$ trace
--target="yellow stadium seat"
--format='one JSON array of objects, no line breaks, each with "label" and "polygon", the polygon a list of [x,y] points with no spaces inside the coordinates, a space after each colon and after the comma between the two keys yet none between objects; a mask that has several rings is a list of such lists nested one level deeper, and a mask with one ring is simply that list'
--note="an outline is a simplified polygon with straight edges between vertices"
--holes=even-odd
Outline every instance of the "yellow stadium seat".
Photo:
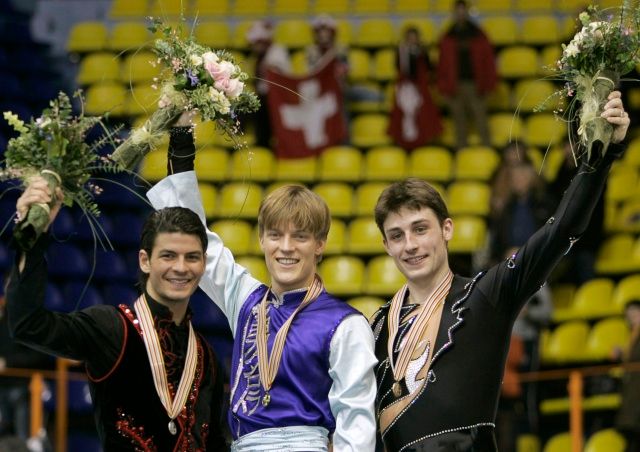
[{"label": "yellow stadium seat", "polygon": [[106,49],[107,43],[108,31],[104,22],[96,21],[89,21],[85,22],[80,22],[72,26],[67,40],[66,47],[67,51],[73,53],[83,53],[100,51]]},{"label": "yellow stadium seat", "polygon": [[94,84],[87,88],[85,104],[85,113],[89,115],[102,115],[106,113],[119,117],[125,114],[125,104],[127,93],[124,87],[117,83],[109,82]]},{"label": "yellow stadium seat", "polygon": [[[210,0],[194,0],[191,9],[191,14],[193,17],[204,18],[215,17],[224,18],[229,16],[231,0],[216,0],[215,2]],[[197,38],[197,42],[204,43]]]},{"label": "yellow stadium seat", "polygon": [[305,157],[307,158],[289,159],[277,159],[275,162],[275,180],[280,181],[314,182],[317,178],[317,157]]},{"label": "yellow stadium seat", "polygon": [[523,122],[521,118],[511,113],[495,113],[489,116],[489,125],[491,136],[492,146],[499,149],[504,148],[508,143],[517,141],[521,138],[523,138]]},{"label": "yellow stadium seat", "polygon": [[235,219],[252,219],[257,218],[259,208],[263,195],[261,186],[251,182],[236,182],[224,185],[221,189],[220,194],[220,200],[219,213],[221,217]]},{"label": "yellow stadium seat", "polygon": [[232,10],[232,14],[238,16],[249,16],[264,17],[268,15],[269,7],[269,0],[234,0]]},{"label": "yellow stadium seat", "polygon": [[81,61],[79,67],[78,74],[76,79],[79,85],[84,86],[101,82],[110,82],[119,80],[120,70],[120,61],[117,55],[107,52],[95,52],[86,55]]},{"label": "yellow stadium seat", "polygon": [[[270,276],[268,272],[264,258],[256,256],[246,256],[242,256],[236,257],[236,263],[246,268],[251,275],[257,280],[266,284],[270,284]],[[253,240],[257,241],[257,237]]]},{"label": "yellow stadium seat", "polygon": [[112,0],[109,16],[111,18],[120,20],[125,19],[144,19],[148,13],[148,0]]},{"label": "yellow stadium seat", "polygon": [[517,79],[525,77],[533,77],[538,73],[539,67],[539,59],[537,51],[532,47],[521,45],[512,45],[504,48],[497,53],[497,69],[500,76],[509,79]]},{"label": "yellow stadium seat", "polygon": [[[340,45],[347,47],[349,47],[352,45],[353,31],[352,23],[348,20],[336,20],[336,42]],[[346,1],[338,0],[344,5],[348,4]],[[315,2],[317,5],[318,1]]]},{"label": "yellow stadium seat", "polygon": [[616,430],[612,428],[601,430],[591,435],[585,445],[584,452],[625,452],[626,442],[623,436]]},{"label": "yellow stadium seat", "polygon": [[407,154],[405,150],[396,146],[378,146],[370,149],[365,153],[364,162],[364,179],[370,181],[391,181],[401,179],[405,177],[407,173]]},{"label": "yellow stadium seat", "polygon": [[319,160],[318,176],[320,181],[341,181],[353,183],[359,182],[362,178],[362,154],[359,149],[351,146],[334,146],[326,148],[320,155]]},{"label": "yellow stadium seat", "polygon": [[634,300],[640,300],[640,274],[632,274],[622,278],[616,285],[612,295],[612,304],[619,313],[622,313],[627,303]]},{"label": "yellow stadium seat", "polygon": [[483,12],[493,12],[502,14],[510,12],[512,8],[512,0],[478,0],[474,2],[474,3],[477,10]]},{"label": "yellow stadium seat", "polygon": [[363,19],[360,23],[355,40],[353,44],[360,47],[369,48],[392,46],[397,42],[393,24],[389,19]]},{"label": "yellow stadium seat", "polygon": [[311,9],[310,8],[310,0],[273,0],[272,11],[273,15],[305,15],[309,13]]},{"label": "yellow stadium seat", "polygon": [[350,81],[353,82],[365,81],[371,78],[371,62],[369,53],[362,49],[352,48],[348,50],[349,71],[348,76]]},{"label": "yellow stadium seat", "polygon": [[377,182],[367,182],[359,185],[355,191],[355,208],[354,215],[363,216],[373,215],[374,209],[378,199],[383,190],[389,185],[387,183]]},{"label": "yellow stadium seat", "polygon": [[178,17],[182,15],[186,15],[187,11],[185,9],[188,5],[189,2],[182,0],[153,0],[149,10],[151,17],[174,18]]},{"label": "yellow stadium seat", "polygon": [[127,96],[126,101],[125,111],[128,116],[149,115],[156,110],[159,97],[159,91],[146,84],[139,84],[132,87]]},{"label": "yellow stadium seat", "polygon": [[636,198],[631,198],[622,202],[617,212],[615,221],[616,223],[616,231],[638,233],[640,232],[640,199]]},{"label": "yellow stadium seat", "polygon": [[229,25],[228,23],[220,21],[209,21],[196,24],[194,32],[195,40],[200,44],[214,48],[227,48],[231,41]]},{"label": "yellow stadium seat", "polygon": [[580,320],[575,320],[562,323],[552,331],[548,340],[543,349],[541,358],[543,363],[559,363],[578,362],[582,360],[584,355],[584,345],[587,339],[589,330],[589,326],[587,322]]},{"label": "yellow stadium seat", "polygon": [[556,178],[559,170],[565,160],[565,154],[563,149],[558,146],[556,146],[544,152],[542,166],[535,168],[541,172],[546,181],[554,181]]},{"label": "yellow stadium seat", "polygon": [[391,0],[352,0],[352,4],[351,9],[352,13],[359,14],[384,13],[389,13],[391,9]]},{"label": "yellow stadium seat", "polygon": [[[395,12],[401,15],[414,14],[422,14],[426,13],[430,11],[430,7],[429,3],[422,0],[395,0]],[[426,42],[430,42],[430,40]]]},{"label": "yellow stadium seat", "polygon": [[627,166],[632,166],[640,169],[640,137],[637,137],[630,140],[627,147],[622,160],[623,164]]},{"label": "yellow stadium seat", "polygon": [[349,12],[350,5],[350,1],[338,0],[316,0],[312,2],[314,14],[322,14],[343,15]]},{"label": "yellow stadium seat", "polygon": [[571,450],[571,437],[569,433],[566,432],[557,434],[550,438],[545,445],[542,452],[566,452]]},{"label": "yellow stadium seat", "polygon": [[[554,11],[555,6],[556,8],[556,1],[550,0],[515,0],[514,10],[523,13],[537,12],[542,11],[549,12]],[[562,2],[557,2],[558,3],[563,3]]]},{"label": "yellow stadium seat", "polygon": [[397,75],[396,62],[396,53],[394,49],[384,48],[375,52],[373,59],[373,77],[380,82],[388,82],[396,79]]},{"label": "yellow stadium seat", "polygon": [[118,22],[113,25],[108,43],[108,48],[115,52],[132,51],[136,51],[149,45],[151,41],[151,37],[150,33],[143,22]]},{"label": "yellow stadium seat", "polygon": [[308,21],[301,19],[286,19],[277,23],[274,30],[274,41],[279,43],[290,49],[299,49],[305,47],[313,42],[312,31]]},{"label": "yellow stadium seat", "polygon": [[208,121],[203,122],[199,121],[195,121],[194,138],[195,144],[197,148],[207,146],[211,146],[216,144],[216,126],[214,122]]},{"label": "yellow stadium seat", "polygon": [[551,287],[552,294],[553,308],[554,321],[558,321],[555,316],[557,312],[569,308],[572,302],[575,295],[576,288],[574,284],[565,283],[563,284],[556,284]]},{"label": "yellow stadium seat", "polygon": [[567,127],[566,123],[558,119],[551,113],[536,113],[528,116],[525,125],[525,141],[532,146],[537,146],[545,149],[551,146],[559,144],[563,141],[567,133]]},{"label": "yellow stadium seat", "polygon": [[273,180],[273,175],[275,163],[274,155],[270,149],[263,147],[252,146],[245,149],[241,149],[233,151],[231,158],[230,180],[244,180],[260,182],[267,182]]},{"label": "yellow stadium seat", "polygon": [[500,162],[500,156],[493,148],[482,146],[468,146],[457,151],[455,157],[455,174],[456,180],[470,180],[489,181]]},{"label": "yellow stadium seat", "polygon": [[638,170],[634,167],[622,165],[619,165],[613,168],[609,176],[605,194],[605,199],[609,202],[617,203],[628,199],[634,192],[638,184]]},{"label": "yellow stadium seat", "polygon": [[516,439],[516,452],[539,452],[541,449],[540,440],[538,436],[529,432],[524,434],[519,434]]},{"label": "yellow stadium seat", "polygon": [[156,149],[149,152],[142,160],[140,165],[139,174],[144,180],[152,183],[160,180],[167,176],[167,153],[166,149]]},{"label": "yellow stadium seat", "polygon": [[618,233],[605,239],[601,245],[598,252],[595,265],[595,269],[598,274],[613,274],[626,273],[640,270],[640,250],[634,239],[633,235],[628,233]]},{"label": "yellow stadium seat", "polygon": [[353,256],[341,255],[339,256],[330,256],[324,259],[319,265],[319,273],[323,280],[327,291],[337,296],[346,296],[361,295],[365,272],[365,264],[360,258]]},{"label": "yellow stadium seat", "polygon": [[451,152],[446,147],[440,146],[425,146],[414,149],[409,155],[408,172],[408,176],[421,178],[428,181],[444,182],[448,182],[452,179],[453,169],[453,157]]},{"label": "yellow stadium seat", "polygon": [[220,182],[226,180],[228,172],[229,160],[228,152],[224,148],[214,147],[207,147],[202,149],[197,149],[195,157],[195,168],[199,180],[210,182]]},{"label": "yellow stadium seat", "polygon": [[347,300],[348,304],[350,305],[359,311],[368,319],[372,317],[385,302],[384,298],[372,296],[359,296]]},{"label": "yellow stadium seat", "polygon": [[555,85],[551,82],[547,80],[531,79],[523,79],[516,82],[513,90],[514,96],[514,103],[513,107],[521,111],[529,113],[534,111],[535,107],[541,107],[546,100],[545,110],[552,110],[554,106],[549,97],[556,91]]},{"label": "yellow stadium seat", "polygon": [[242,20],[236,23],[233,29],[231,43],[230,45],[235,48],[244,51],[248,49],[247,33],[252,26],[254,22],[253,20]]},{"label": "yellow stadium seat", "polygon": [[[400,34],[403,35],[405,30],[409,27],[414,27],[419,31],[422,42],[427,45],[435,42],[437,38],[437,28],[433,21],[427,18],[421,17],[419,15],[414,17],[407,17],[401,20],[400,25]],[[420,3],[415,7],[424,7],[428,8],[427,3],[421,0],[418,1],[414,0],[400,0],[396,2],[396,9],[402,7],[402,3],[406,3],[409,8],[411,3]]]},{"label": "yellow stadium seat", "polygon": [[625,320],[621,317],[613,317],[598,321],[590,330],[585,349],[586,359],[596,361],[607,361],[611,359],[615,348],[622,349],[627,346],[629,339],[629,329]]},{"label": "yellow stadium seat", "polygon": [[448,187],[447,194],[449,213],[452,215],[473,215],[486,216],[489,212],[489,204],[491,189],[487,183],[472,181],[454,181]]},{"label": "yellow stadium seat", "polygon": [[346,251],[351,254],[357,254],[361,255],[372,254],[380,254],[385,252],[382,241],[382,236],[372,216],[354,218],[348,225],[348,240],[346,244]]},{"label": "yellow stadium seat", "polygon": [[519,26],[515,18],[510,15],[494,15],[485,17],[482,21],[482,25],[490,40],[494,46],[504,46],[513,45],[518,42],[518,32]]},{"label": "yellow stadium seat", "polygon": [[211,219],[217,216],[218,208],[218,192],[215,186],[211,184],[207,183],[199,183],[198,185],[203,204],[204,211],[206,219]]},{"label": "yellow stadium seat", "polygon": [[512,94],[510,84],[505,81],[500,80],[495,89],[490,93],[488,95],[486,99],[487,101],[487,108],[491,111],[509,111],[512,107]]},{"label": "yellow stadium seat", "polygon": [[557,320],[574,319],[592,319],[609,315],[615,315],[617,312],[612,302],[612,295],[615,284],[610,278],[597,278],[587,281],[578,287],[575,294],[569,310],[565,314],[566,318],[558,318],[558,315],[554,316]]},{"label": "yellow stadium seat", "polygon": [[318,184],[313,187],[313,191],[321,197],[327,204],[332,216],[342,218],[352,216],[353,210],[353,190],[351,186],[343,182],[327,182]]},{"label": "yellow stadium seat", "polygon": [[[584,398],[583,409],[586,411],[600,411],[604,410],[613,411],[618,409],[621,404],[621,394],[616,392],[617,393],[612,393],[598,394]],[[612,377],[616,369],[611,370]],[[612,449],[603,449],[608,452]]]},{"label": "yellow stadium seat", "polygon": [[380,255],[372,258],[368,263],[364,287],[364,294],[385,297],[390,297],[402,287],[406,283],[406,279],[402,273],[398,270],[393,259],[387,255]]},{"label": "yellow stadium seat", "polygon": [[218,220],[210,225],[209,229],[219,235],[225,247],[230,249],[234,256],[238,256],[250,254],[252,243],[254,239],[252,226],[248,221],[240,220]]},{"label": "yellow stadium seat", "polygon": [[290,55],[291,67],[292,74],[298,76],[305,76],[309,72],[308,68],[308,64],[306,52],[300,49],[298,50],[293,50]]},{"label": "yellow stadium seat", "polygon": [[389,119],[387,115],[370,113],[371,114],[361,114],[357,116],[352,120],[351,124],[352,144],[357,147],[364,148],[389,145],[392,141],[387,133]]},{"label": "yellow stadium seat", "polygon": [[485,219],[475,216],[457,216],[453,219],[454,225],[454,233],[451,240],[448,243],[448,248],[450,253],[474,253],[485,247],[487,239],[487,227]]},{"label": "yellow stadium seat", "polygon": [[559,43],[561,39],[561,35],[556,17],[549,15],[530,15],[523,18],[520,30],[521,30],[520,40],[523,44],[537,46]]},{"label": "yellow stadium seat", "polygon": [[560,58],[562,54],[562,50],[560,46],[556,44],[552,44],[544,47],[540,50],[540,63],[539,67],[538,74],[544,76],[552,75],[557,68],[557,62]]},{"label": "yellow stadium seat", "polygon": [[331,225],[327,238],[327,240],[323,254],[326,256],[331,255],[339,255],[344,253],[346,241],[346,224],[340,219],[332,218]]}]

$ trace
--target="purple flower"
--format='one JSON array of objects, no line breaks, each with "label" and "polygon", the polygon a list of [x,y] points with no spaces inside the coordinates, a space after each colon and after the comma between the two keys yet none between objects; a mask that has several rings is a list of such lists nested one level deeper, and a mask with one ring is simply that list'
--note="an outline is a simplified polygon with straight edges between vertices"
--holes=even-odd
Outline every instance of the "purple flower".
[{"label": "purple flower", "polygon": [[197,85],[199,82],[197,75],[196,75],[189,70],[186,70],[186,74],[192,87]]}]

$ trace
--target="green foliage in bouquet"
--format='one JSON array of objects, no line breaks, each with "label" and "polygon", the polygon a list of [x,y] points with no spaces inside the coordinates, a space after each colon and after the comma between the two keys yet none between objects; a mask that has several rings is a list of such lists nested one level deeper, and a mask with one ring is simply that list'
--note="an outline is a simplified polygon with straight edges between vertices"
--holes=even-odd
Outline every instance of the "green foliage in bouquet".
[{"label": "green foliage in bouquet", "polygon": [[[41,116],[26,123],[10,111],[4,112],[4,118],[19,135],[9,140],[5,154],[4,166],[0,171],[0,180],[18,179],[26,188],[32,177],[39,175],[46,179],[53,194],[58,186],[63,190],[64,196],[63,204],[67,206],[78,205],[84,213],[93,218],[99,216],[100,212],[93,196],[101,192],[101,188],[89,182],[93,172],[100,171],[116,172],[120,170],[113,162],[100,157],[97,151],[108,143],[112,143],[112,133],[105,128],[100,117],[86,116],[82,113],[74,117],[70,100],[66,93],[60,92],[57,98],[51,101],[49,108],[43,110]],[[14,236],[23,249],[29,249],[48,224],[51,205],[37,204],[32,206],[25,218],[19,219],[14,231]],[[101,138],[90,144],[86,142],[88,132],[96,126],[103,127],[105,133]],[[78,91],[75,97],[82,97]]]},{"label": "green foliage in bouquet", "polygon": [[125,169],[133,169],[143,156],[156,146],[162,136],[184,111],[198,111],[203,121],[213,121],[236,145],[240,145],[237,137],[242,133],[239,127],[238,114],[256,111],[260,105],[256,94],[245,91],[245,82],[248,77],[235,62],[231,54],[223,50],[214,50],[201,45],[194,41],[190,35],[183,39],[180,26],[177,29],[164,24],[161,20],[155,19],[149,29],[154,33],[161,32],[162,38],[156,40],[152,50],[158,57],[154,63],[164,66],[158,81],[153,87],[159,89],[158,108],[145,123],[142,127],[133,130],[129,138],[118,147],[111,158]]},{"label": "green foliage in bouquet", "polygon": [[589,158],[593,142],[597,140],[601,141],[605,150],[609,144],[613,128],[600,114],[610,92],[616,88],[623,76],[631,72],[640,61],[640,6],[637,1],[625,0],[620,7],[601,10],[592,5],[578,16],[582,27],[568,44],[562,44],[563,53],[553,70],[553,77],[564,82],[564,87],[553,94],[565,108],[559,108],[556,112],[564,115],[570,124],[577,119],[579,143],[583,145]]}]

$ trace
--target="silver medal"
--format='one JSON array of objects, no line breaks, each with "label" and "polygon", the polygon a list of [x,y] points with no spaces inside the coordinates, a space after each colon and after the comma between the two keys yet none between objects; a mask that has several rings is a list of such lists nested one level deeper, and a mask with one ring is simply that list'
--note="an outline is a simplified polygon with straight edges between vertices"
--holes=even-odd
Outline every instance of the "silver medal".
[{"label": "silver medal", "polygon": [[177,428],[174,421],[172,419],[168,424],[168,429],[172,436],[177,434]]}]

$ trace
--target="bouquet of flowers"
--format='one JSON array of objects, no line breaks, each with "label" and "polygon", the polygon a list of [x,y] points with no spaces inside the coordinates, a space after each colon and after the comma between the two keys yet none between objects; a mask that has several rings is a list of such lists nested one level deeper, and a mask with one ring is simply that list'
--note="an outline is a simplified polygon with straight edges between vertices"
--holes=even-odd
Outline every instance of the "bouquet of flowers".
[{"label": "bouquet of flowers", "polygon": [[[101,193],[101,188],[89,182],[92,172],[97,170],[118,171],[116,165],[106,159],[100,157],[97,151],[103,146],[112,141],[112,133],[107,133],[90,145],[86,141],[87,133],[96,126],[103,126],[101,118],[79,115],[74,117],[70,100],[66,93],[60,92],[57,98],[50,102],[50,107],[44,110],[39,118],[26,123],[10,111],[4,112],[4,117],[19,135],[9,140],[5,155],[4,168],[0,168],[0,180],[17,179],[26,187],[33,176],[41,175],[47,182],[53,194],[58,186],[64,191],[63,203],[68,206],[76,204],[88,215],[93,218],[101,214],[94,200],[94,195]],[[53,199],[50,204],[33,204],[25,218],[16,218],[17,224],[14,229],[14,237],[23,249],[29,249],[48,224],[50,208],[54,203]],[[80,97],[79,91],[76,96]]]},{"label": "bouquet of flowers", "polygon": [[145,123],[142,127],[133,130],[129,138],[120,145],[112,155],[112,159],[126,169],[132,169],[147,152],[155,147],[162,136],[184,111],[198,111],[203,121],[208,120],[215,121],[227,136],[237,142],[236,137],[240,133],[237,118],[237,113],[249,113],[258,109],[259,103],[257,96],[253,93],[245,92],[245,80],[249,77],[234,62],[232,55],[225,51],[207,48],[195,42],[190,37],[182,38],[180,31],[165,25],[156,18],[150,28],[152,32],[161,31],[163,38],[156,40],[153,50],[158,57],[156,64],[163,64],[165,68],[158,81],[153,87],[159,89],[158,108]]},{"label": "bouquet of flowers", "polygon": [[640,61],[640,8],[637,1],[625,0],[621,7],[602,10],[592,6],[578,16],[583,27],[568,44],[562,44],[563,52],[561,57],[553,71],[564,83],[564,87],[553,94],[562,100],[568,99],[568,107],[566,111],[570,123],[578,119],[577,133],[579,141],[585,148],[589,159],[593,142],[597,140],[602,141],[604,151],[609,144],[613,128],[600,114],[610,92],[615,89],[622,77],[632,71]]}]

